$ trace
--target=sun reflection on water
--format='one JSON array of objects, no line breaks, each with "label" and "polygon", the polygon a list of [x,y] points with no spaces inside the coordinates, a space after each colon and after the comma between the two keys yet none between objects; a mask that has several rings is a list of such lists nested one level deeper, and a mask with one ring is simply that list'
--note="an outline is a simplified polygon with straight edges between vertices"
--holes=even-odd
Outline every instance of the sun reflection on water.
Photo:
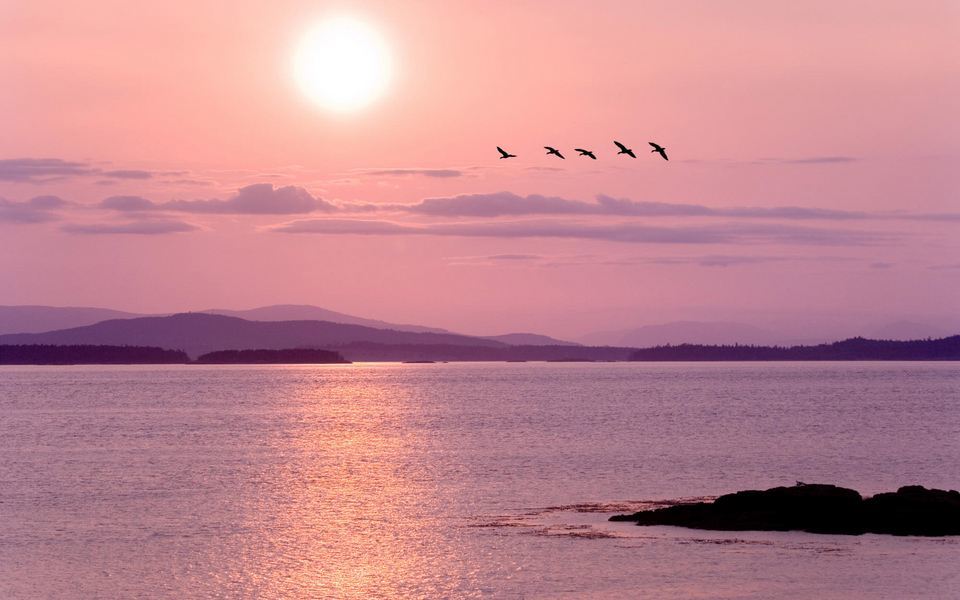
[{"label": "sun reflection on water", "polygon": [[333,595],[337,597],[365,597],[402,594],[405,583],[417,578],[422,593],[424,573],[438,573],[437,586],[443,586],[441,563],[449,560],[450,544],[436,533],[438,528],[429,526],[438,499],[427,473],[428,466],[412,457],[422,441],[420,430],[404,425],[411,412],[409,388],[391,385],[389,377],[375,371],[366,377],[330,378],[321,370],[288,392],[286,447],[283,462],[276,465],[275,494],[261,500],[258,515],[274,513],[275,525],[266,529],[270,545],[276,549],[275,562],[262,572],[261,589],[270,595]]}]

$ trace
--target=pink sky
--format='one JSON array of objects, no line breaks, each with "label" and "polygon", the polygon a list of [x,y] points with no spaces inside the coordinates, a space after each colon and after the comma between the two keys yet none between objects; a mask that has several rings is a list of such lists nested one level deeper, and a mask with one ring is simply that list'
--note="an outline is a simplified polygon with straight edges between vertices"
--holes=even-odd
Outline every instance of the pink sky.
[{"label": "pink sky", "polygon": [[[796,322],[797,316],[944,319],[960,307],[960,118],[960,6],[955,2],[550,2],[306,2],[236,3],[194,1],[73,3],[13,0],[0,4],[0,283],[0,304],[92,305],[147,312],[305,302],[364,316],[489,334],[528,329],[563,336],[679,319]],[[303,97],[291,76],[292,54],[302,32],[331,14],[349,14],[379,30],[394,54],[395,74],[384,96],[351,115],[326,112]],[[615,155],[614,138],[637,149],[637,160]],[[648,139],[668,147],[669,163],[649,154]],[[598,151],[596,162],[574,157],[576,145]],[[563,149],[566,162],[542,154],[544,144]],[[520,156],[498,161],[497,144]]]}]

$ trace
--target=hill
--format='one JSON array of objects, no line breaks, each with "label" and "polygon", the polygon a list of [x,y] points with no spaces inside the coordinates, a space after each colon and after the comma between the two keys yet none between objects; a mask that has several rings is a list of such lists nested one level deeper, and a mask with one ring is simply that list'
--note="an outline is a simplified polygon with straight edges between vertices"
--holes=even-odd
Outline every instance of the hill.
[{"label": "hill", "polygon": [[[91,325],[106,320],[158,316],[168,316],[173,313],[148,314],[93,307],[62,307],[35,305],[0,306],[0,335],[11,333],[36,333]],[[408,324],[396,324],[380,320],[363,318],[310,305],[273,305],[244,310],[212,309],[197,312],[237,317],[248,320],[271,321],[316,320],[358,325],[382,329],[417,332],[451,333],[444,329]]]},{"label": "hill", "polygon": [[512,333],[494,336],[483,336],[484,339],[497,341],[511,345],[522,346],[579,346],[582,344],[560,340],[544,335],[529,333]]},{"label": "hill", "polygon": [[93,324],[110,319],[128,318],[137,317],[142,315],[109,309],[88,307],[59,307],[32,305],[20,305],[18,306],[0,306],[0,334],[23,333],[32,333],[84,326]]},{"label": "hill", "polygon": [[184,313],[163,317],[146,317],[110,320],[86,326],[40,333],[0,335],[0,344],[48,344],[147,345],[182,350],[193,356],[217,350],[272,349],[317,347],[328,348],[354,342],[413,345],[432,344],[459,346],[501,347],[506,345],[496,341],[453,334],[417,333],[321,321],[250,321],[234,317],[201,313]]},{"label": "hill", "polygon": [[423,333],[451,333],[444,329],[408,324],[398,324],[374,319],[364,318],[342,313],[311,305],[301,305],[281,304],[242,310],[216,309],[203,310],[199,312],[229,316],[256,321],[303,321],[308,320],[325,321],[344,324],[358,325],[380,329],[387,329]]}]

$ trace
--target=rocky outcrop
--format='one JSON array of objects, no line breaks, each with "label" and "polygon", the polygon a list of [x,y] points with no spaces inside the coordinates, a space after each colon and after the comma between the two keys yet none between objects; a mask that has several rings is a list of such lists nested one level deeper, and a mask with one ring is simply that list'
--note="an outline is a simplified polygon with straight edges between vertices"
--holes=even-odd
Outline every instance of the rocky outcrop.
[{"label": "rocky outcrop", "polygon": [[658,509],[611,517],[611,521],[635,521],[639,525],[673,525],[699,529],[741,531],[745,530],[804,531],[815,533],[846,534],[881,533],[899,535],[923,535],[927,536],[960,535],[960,492],[930,489],[919,486],[902,487],[896,492],[884,493],[865,499],[855,490],[825,484],[799,484],[792,487],[742,491],[718,497],[715,501],[676,505]]}]

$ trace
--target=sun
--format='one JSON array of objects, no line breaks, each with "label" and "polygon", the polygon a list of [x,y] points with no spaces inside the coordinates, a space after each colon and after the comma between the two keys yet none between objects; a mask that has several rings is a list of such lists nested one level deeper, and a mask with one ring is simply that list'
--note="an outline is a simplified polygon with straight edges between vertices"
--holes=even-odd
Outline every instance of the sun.
[{"label": "sun", "polygon": [[350,111],[362,108],[368,105],[383,93],[391,80],[392,62],[388,47],[377,31],[365,23],[350,17],[336,17],[321,22],[305,33],[296,50],[293,63],[295,81],[307,97],[322,107],[336,111]]}]

